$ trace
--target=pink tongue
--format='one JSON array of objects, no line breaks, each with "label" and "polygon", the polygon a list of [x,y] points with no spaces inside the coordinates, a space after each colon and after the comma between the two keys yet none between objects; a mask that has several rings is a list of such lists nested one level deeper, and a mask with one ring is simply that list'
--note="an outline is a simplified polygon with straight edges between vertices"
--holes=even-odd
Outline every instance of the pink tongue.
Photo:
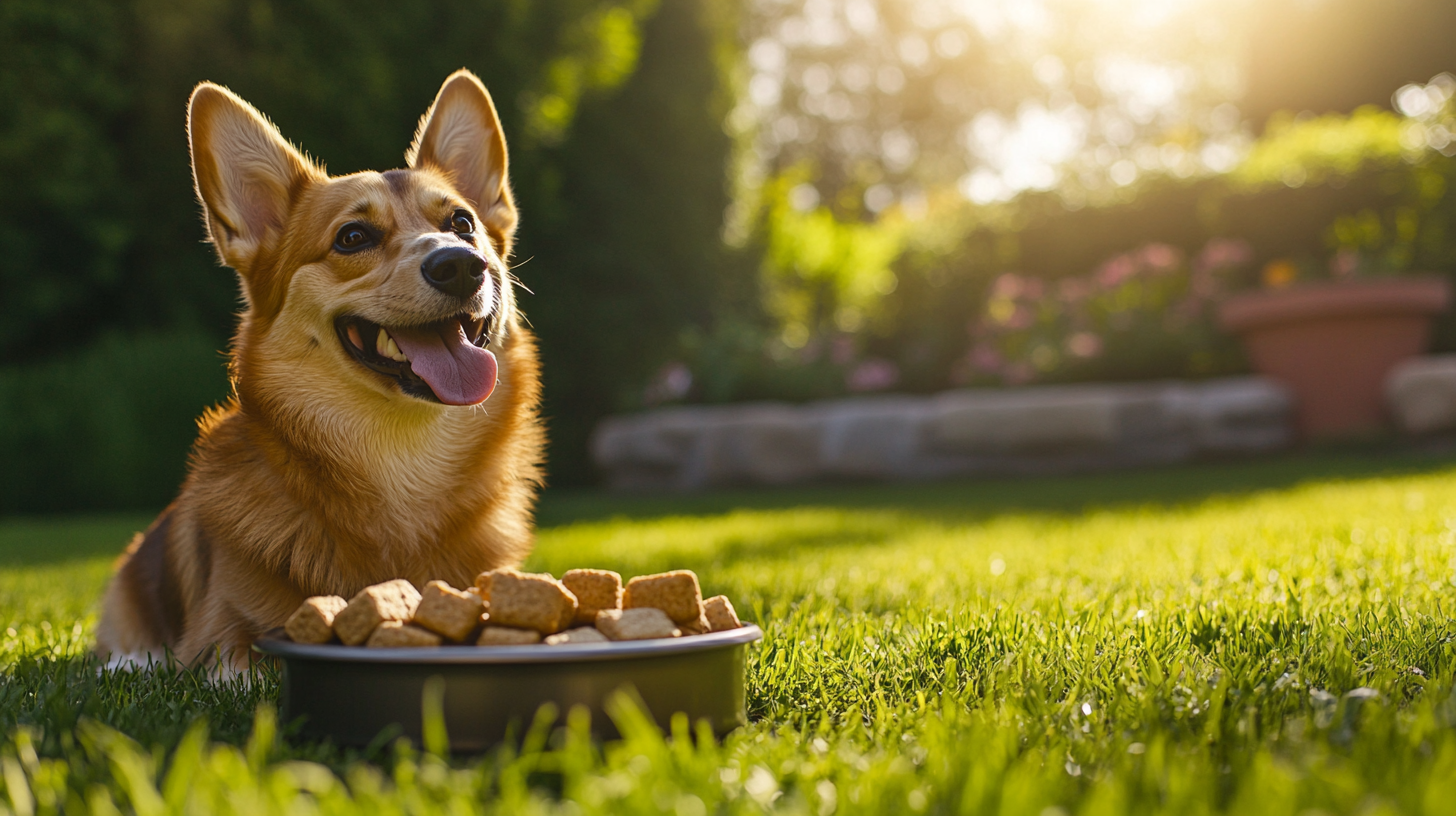
[{"label": "pink tongue", "polygon": [[430,327],[388,328],[389,332],[409,360],[412,370],[427,383],[441,402],[450,405],[475,405],[487,399],[495,386],[497,377],[497,360],[493,354],[468,342],[458,322],[450,322]]}]

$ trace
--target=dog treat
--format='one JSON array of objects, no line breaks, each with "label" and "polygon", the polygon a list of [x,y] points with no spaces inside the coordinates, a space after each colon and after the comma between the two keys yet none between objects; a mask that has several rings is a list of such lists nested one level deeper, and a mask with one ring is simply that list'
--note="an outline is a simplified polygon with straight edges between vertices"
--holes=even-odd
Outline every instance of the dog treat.
[{"label": "dog treat", "polygon": [[530,645],[540,643],[543,636],[535,630],[493,625],[485,625],[476,643],[481,646]]},{"label": "dog treat", "polygon": [[336,615],[347,606],[347,601],[338,596],[315,596],[307,599],[290,617],[285,624],[285,632],[293,642],[308,644],[321,644],[329,642],[334,636],[333,625]]},{"label": "dog treat", "polygon": [[374,628],[365,645],[370,648],[431,647],[442,646],[442,638],[437,634],[415,625],[398,621],[384,621]]},{"label": "dog treat", "polygon": [[474,590],[479,594],[483,601],[488,604],[491,598],[491,591],[494,574],[504,572],[509,572],[514,573],[518,571],[508,568],[504,568],[480,573],[476,576]]},{"label": "dog treat", "polygon": [[700,615],[697,619],[679,624],[679,627],[683,635],[693,635],[704,634],[712,631],[710,623],[704,615]]},{"label": "dog treat", "polygon": [[576,613],[577,599],[571,592],[548,574],[531,574],[515,572],[498,571],[492,575],[490,587],[491,599],[490,622],[497,625],[529,629],[548,635],[560,632],[572,623]]},{"label": "dog treat", "polygon": [[684,623],[696,620],[702,613],[702,598],[697,576],[691,570],[679,570],[632,578],[626,586],[623,609],[650,607],[662,610],[676,623]]},{"label": "dog treat", "polygon": [[710,631],[714,632],[740,628],[742,625],[731,602],[725,595],[718,595],[703,601],[704,615]]},{"label": "dog treat", "polygon": [[442,581],[435,580],[426,584],[412,620],[415,624],[455,642],[461,642],[468,638],[480,622],[484,603],[478,594],[459,591]]},{"label": "dog treat", "polygon": [[676,637],[682,634],[667,614],[658,608],[644,607],[639,608],[616,610],[606,610],[599,613],[596,622],[596,628],[613,641],[636,640]]},{"label": "dog treat", "polygon": [[546,645],[555,645],[589,643],[602,643],[609,642],[608,638],[596,629],[589,626],[585,626],[567,630],[563,632],[546,637],[544,641]]},{"label": "dog treat", "polygon": [[584,569],[572,569],[563,574],[560,583],[576,596],[578,605],[574,623],[581,625],[590,626],[594,624],[598,611],[622,608],[623,585],[619,574],[608,570]]},{"label": "dog treat", "polygon": [[635,577],[624,586],[619,574],[610,570],[574,569],[566,572],[559,581],[548,574],[524,573],[510,567],[479,573],[473,586],[459,591],[440,579],[428,582],[421,593],[407,580],[399,579],[367,587],[347,602],[336,596],[310,596],[288,620],[285,629],[295,643],[327,644],[336,636],[346,645],[382,648],[446,646],[459,643],[493,646],[541,644],[560,645],[669,638],[729,630],[743,626],[731,602],[723,594],[703,600],[697,576],[689,569]]},{"label": "dog treat", "polygon": [[386,621],[409,621],[421,599],[420,593],[407,580],[398,579],[367,587],[355,595],[344,609],[334,617],[334,631],[345,645],[357,645],[366,641],[377,626]]}]

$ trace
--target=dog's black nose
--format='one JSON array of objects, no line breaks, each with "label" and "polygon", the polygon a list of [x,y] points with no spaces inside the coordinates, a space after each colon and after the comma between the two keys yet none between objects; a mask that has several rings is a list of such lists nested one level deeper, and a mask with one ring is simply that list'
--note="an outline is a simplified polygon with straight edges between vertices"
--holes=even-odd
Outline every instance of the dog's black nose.
[{"label": "dog's black nose", "polygon": [[461,300],[468,300],[482,287],[486,262],[476,252],[464,247],[446,247],[431,252],[423,261],[421,271],[426,281],[438,290]]}]

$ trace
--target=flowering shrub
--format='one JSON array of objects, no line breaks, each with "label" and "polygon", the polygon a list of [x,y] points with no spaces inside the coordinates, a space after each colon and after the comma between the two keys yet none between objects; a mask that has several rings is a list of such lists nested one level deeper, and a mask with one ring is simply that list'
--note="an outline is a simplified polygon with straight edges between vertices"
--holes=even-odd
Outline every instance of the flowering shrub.
[{"label": "flowering shrub", "polygon": [[1190,263],[1176,247],[1156,242],[1111,258],[1087,274],[1046,281],[1012,273],[1001,274],[992,285],[983,313],[970,324],[971,347],[951,377],[960,384],[989,381],[1015,385],[1034,381],[1167,375],[1204,376],[1238,368],[1237,350],[1214,329],[1213,312],[1216,299],[1233,286],[1254,255],[1250,246],[1242,240],[1217,238],[1209,241]]}]

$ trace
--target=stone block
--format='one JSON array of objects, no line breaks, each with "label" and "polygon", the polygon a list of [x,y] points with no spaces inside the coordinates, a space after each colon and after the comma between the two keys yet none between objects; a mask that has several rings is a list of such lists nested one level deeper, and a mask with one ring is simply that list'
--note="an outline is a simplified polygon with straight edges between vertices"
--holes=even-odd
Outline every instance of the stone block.
[{"label": "stone block", "polygon": [[1292,393],[1282,384],[1264,377],[1251,376],[1224,378],[1189,384],[1183,387],[1184,403],[1192,422],[1194,440],[1199,452],[1214,455],[1250,454],[1278,450],[1293,442],[1294,400]]},{"label": "stone block", "polygon": [[810,480],[818,474],[819,418],[811,411],[778,404],[746,404],[724,407],[703,415],[702,435],[684,463],[674,486],[679,489],[695,489],[741,485],[784,485]]},{"label": "stone block", "polygon": [[819,444],[819,470],[824,476],[854,479],[885,479],[914,475],[921,429],[928,412],[926,398],[896,397],[866,397],[817,403],[813,407],[821,417]]},{"label": "stone block", "polygon": [[1045,387],[1006,389],[969,389],[942,393],[931,399],[930,413],[925,425],[925,447],[934,452],[1006,456],[1011,455],[1054,456],[1112,450],[1118,440],[1118,397],[1113,389],[1103,386],[1049,386]]},{"label": "stone block", "polygon": [[1389,409],[1402,430],[1414,434],[1432,434],[1456,430],[1456,355],[1434,355],[1410,359],[1396,367],[1387,378],[1385,389]]},{"label": "stone block", "polygon": [[681,407],[606,418],[594,430],[590,444],[594,462],[607,473],[612,487],[621,490],[670,489],[677,486],[687,462],[695,450],[701,447],[701,437],[721,409],[709,407]]}]

